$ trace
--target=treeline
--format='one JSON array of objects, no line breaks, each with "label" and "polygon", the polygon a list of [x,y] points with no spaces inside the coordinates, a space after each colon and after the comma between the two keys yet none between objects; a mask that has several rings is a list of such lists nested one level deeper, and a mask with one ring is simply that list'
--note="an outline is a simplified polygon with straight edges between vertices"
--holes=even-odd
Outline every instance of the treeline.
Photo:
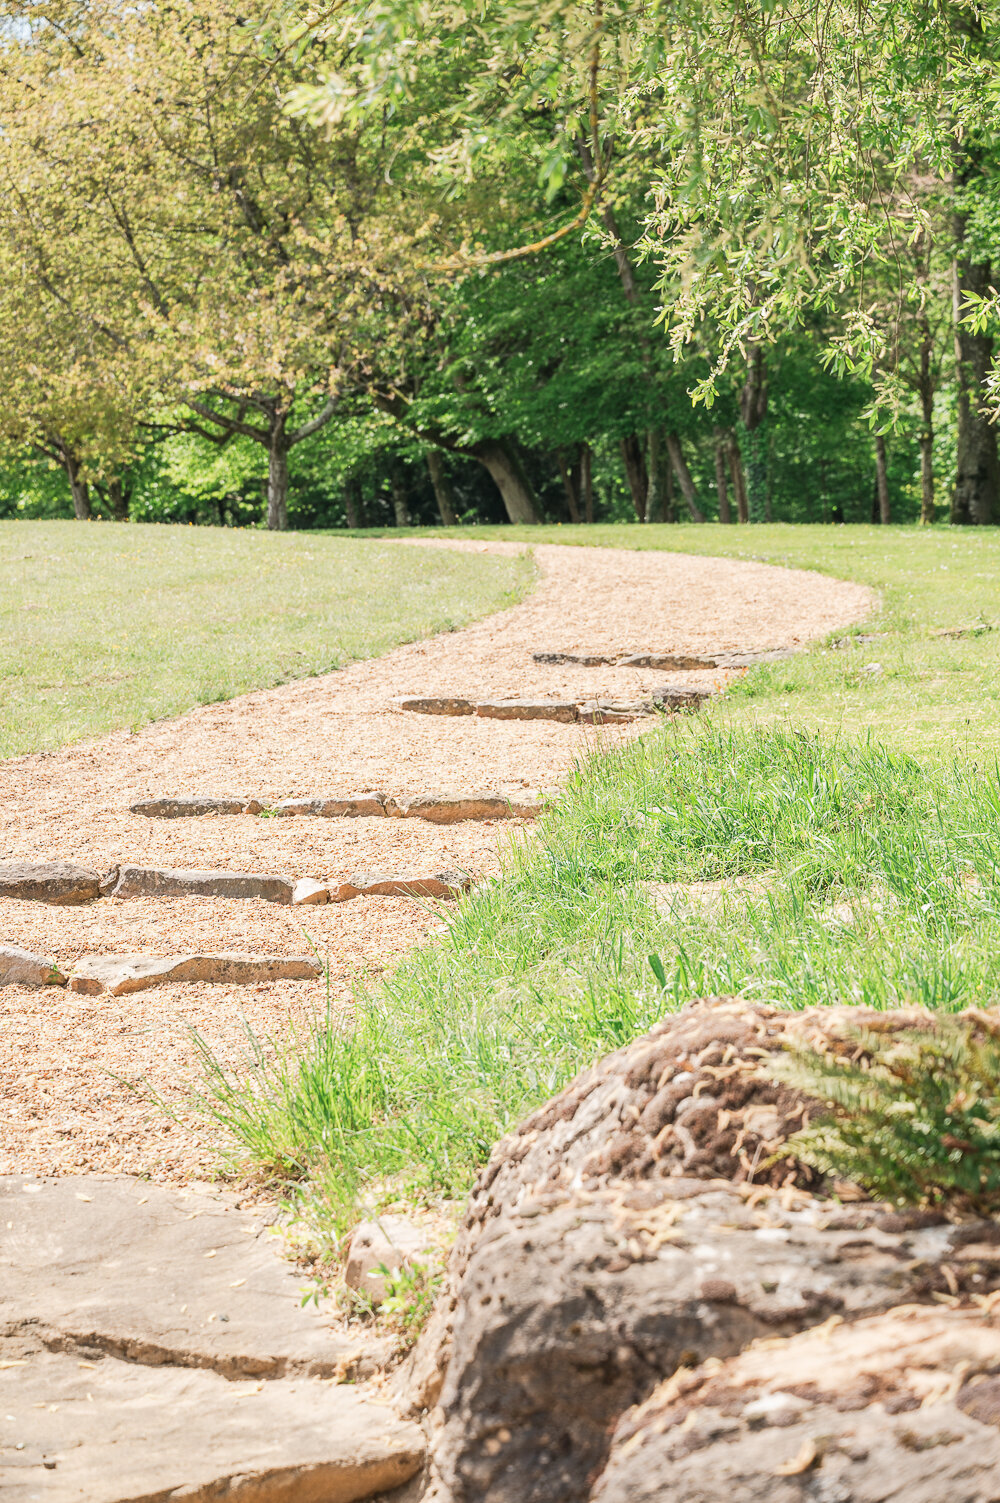
[{"label": "treeline", "polygon": [[[18,7],[0,38],[0,498],[0,516],[61,516],[283,527],[355,527],[484,521],[995,521],[1000,515],[993,400],[991,240],[994,154],[987,111],[970,120],[972,88],[946,44],[954,36],[979,68],[993,56],[993,32],[964,13],[907,35],[924,72],[907,94],[865,29],[906,21],[907,6],[844,10],[852,28],[817,52],[798,21],[784,33],[776,9],[558,7],[543,28],[527,7],[453,8],[432,22],[406,3],[341,7],[275,28],[272,11],[216,0],[129,11],[111,3],[47,0]],[[869,143],[861,163],[844,142],[839,108],[864,100]],[[938,95],[932,138],[920,112],[944,78],[965,115],[959,144]],[[830,100],[828,116],[815,115],[819,74]],[[909,120],[906,154],[892,144]]]}]

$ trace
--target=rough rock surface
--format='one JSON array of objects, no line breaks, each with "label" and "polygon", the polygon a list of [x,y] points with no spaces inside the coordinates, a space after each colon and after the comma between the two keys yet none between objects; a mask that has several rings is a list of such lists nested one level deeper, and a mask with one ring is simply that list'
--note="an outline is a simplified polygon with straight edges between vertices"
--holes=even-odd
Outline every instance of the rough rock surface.
[{"label": "rough rock surface", "polygon": [[378,792],[370,791],[335,797],[299,798],[283,800],[272,806],[269,812],[280,817],[303,815],[332,818],[383,817],[386,813],[385,802],[387,796]]},{"label": "rough rock surface", "polygon": [[679,1367],[735,1355],[754,1339],[788,1336],[833,1317],[852,1319],[912,1301],[988,1295],[1000,1281],[1000,1236],[994,1223],[955,1228],[933,1214],[899,1214],[868,1203],[845,1207],[818,1197],[812,1174],[779,1152],[783,1138],[800,1126],[812,1103],[761,1075],[759,1062],[790,1034],[830,1040],[848,1021],[887,1031],[929,1020],[922,1012],[877,1013],[856,1009],[820,1009],[800,1015],[723,999],[688,1007],[583,1075],[500,1144],[474,1190],[450,1263],[449,1284],[406,1374],[412,1401],[436,1409],[431,1498],[440,1503],[578,1503],[604,1466],[615,1421]]},{"label": "rough rock surface", "polygon": [[725,1496],[747,1503],[841,1503],[996,1503],[1000,1473],[1000,1320],[987,1310],[907,1307],[832,1330],[823,1326],[784,1341],[754,1348],[714,1369],[678,1374],[618,1423],[607,1467],[591,1493],[591,1503],[712,1503]]},{"label": "rough rock surface", "polygon": [[330,901],[330,889],[328,884],[321,883],[309,878],[302,878],[295,883],[292,896],[292,904],[296,906],[306,905],[310,906],[323,905]]},{"label": "rough rock surface", "polygon": [[344,1280],[348,1287],[363,1294],[376,1306],[385,1297],[385,1277],[380,1268],[392,1269],[410,1267],[416,1262],[435,1256],[440,1263],[436,1242],[428,1229],[403,1216],[386,1214],[375,1220],[361,1222],[352,1232],[345,1261]]},{"label": "rough rock surface", "polygon": [[102,882],[101,889],[108,896],[122,899],[192,895],[238,899],[261,899],[283,904],[291,904],[294,885],[293,880],[283,875],[185,869],[148,868],[132,865],[122,865],[113,869]]},{"label": "rough rock surface", "polygon": [[405,818],[419,818],[437,823],[448,824],[468,820],[502,819],[521,817],[535,817],[545,807],[541,799],[507,798],[499,793],[487,792],[427,794],[394,797],[387,801],[385,811],[390,817]]},{"label": "rough rock surface", "polygon": [[243,985],[287,979],[313,979],[322,973],[322,964],[312,956],[274,956],[243,954],[192,954],[166,957],[143,955],[123,956],[105,955],[88,957],[77,964],[69,983],[71,991],[91,995],[107,993],[115,997],[137,992],[159,985],[180,982],[204,982],[220,984]]},{"label": "rough rock surface", "polygon": [[138,801],[130,806],[130,812],[153,818],[182,818],[212,815],[258,814],[262,812],[263,805],[255,799],[228,798],[192,795],[172,797],[155,797]]},{"label": "rough rock surface", "polygon": [[451,697],[403,697],[396,702],[399,709],[416,713],[455,716],[466,716],[474,713],[474,704],[467,699]]},{"label": "rough rock surface", "polygon": [[578,707],[575,702],[519,699],[508,699],[479,702],[474,705],[475,714],[481,718],[504,720],[550,720],[563,723],[575,723],[578,718]]},{"label": "rough rock surface", "polygon": [[40,956],[15,946],[0,945],[0,986],[19,984],[33,987],[64,986],[68,977],[51,962]]},{"label": "rough rock surface", "polygon": [[101,879],[97,872],[68,862],[38,863],[20,862],[0,866],[0,897],[43,902],[56,905],[74,905],[89,902],[99,896]]}]

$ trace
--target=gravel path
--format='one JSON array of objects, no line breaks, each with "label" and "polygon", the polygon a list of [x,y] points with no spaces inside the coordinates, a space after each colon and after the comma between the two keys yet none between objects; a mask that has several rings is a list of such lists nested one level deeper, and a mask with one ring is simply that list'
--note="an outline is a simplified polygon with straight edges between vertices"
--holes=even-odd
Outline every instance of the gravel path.
[{"label": "gravel path", "polygon": [[[0,848],[2,859],[71,860],[102,870],[119,861],[343,878],[356,870],[377,869],[413,876],[451,867],[482,874],[494,871],[510,822],[464,823],[444,828],[415,820],[260,819],[249,816],[159,821],[129,814],[128,805],[145,795],[201,793],[279,798],[378,789],[391,794],[496,789],[510,795],[553,785],[587,749],[633,734],[632,729],[417,716],[393,709],[393,699],[406,694],[493,698],[638,698],[667,680],[721,688],[725,674],[538,665],[533,651],[722,653],[794,646],[858,620],[874,606],[871,591],[811,573],[693,556],[544,545],[534,549],[541,582],[527,602],[460,631],[419,642],[332,674],[204,707],[144,729],[0,764]],[[192,1073],[191,1025],[228,1061],[242,1057],[242,1016],[258,1031],[273,1034],[324,1001],[316,982],[282,982],[249,988],[178,984],[114,1000],[11,987],[1,990],[0,1076],[6,1108],[0,1133],[0,1171],[35,1174],[125,1170],[159,1177],[184,1175],[212,1160],[186,1128],[165,1118],[123,1082],[143,1080],[175,1102]],[[111,902],[71,910],[0,899],[0,938],[68,964],[84,953],[174,953],[205,949],[303,953],[309,938],[330,961],[333,997],[347,1001],[355,975],[378,973],[428,933],[436,918],[424,905],[400,899],[360,899],[344,905],[294,910],[263,903],[190,898]],[[510,551],[521,545],[454,541],[429,545]]]}]

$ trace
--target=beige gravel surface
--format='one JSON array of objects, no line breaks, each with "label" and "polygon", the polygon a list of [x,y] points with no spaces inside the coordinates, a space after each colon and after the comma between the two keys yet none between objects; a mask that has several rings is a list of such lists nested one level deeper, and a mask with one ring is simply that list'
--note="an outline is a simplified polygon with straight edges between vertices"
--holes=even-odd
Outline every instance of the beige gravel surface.
[{"label": "beige gravel surface", "polygon": [[[443,827],[416,820],[220,817],[159,821],[129,814],[128,805],[143,796],[194,793],[281,798],[379,789],[388,794],[494,789],[510,794],[552,786],[587,749],[635,734],[633,729],[417,716],[392,707],[402,695],[452,695],[470,698],[637,698],[666,681],[722,689],[725,674],[536,665],[532,652],[723,651],[793,647],[866,616],[875,602],[870,590],[809,573],[693,556],[549,546],[534,549],[541,580],[523,604],[478,623],[331,674],[201,708],[142,730],[0,764],[0,859],[71,860],[103,870],[116,862],[282,872],[294,877],[342,878],[364,868],[417,877],[450,866],[480,875],[493,871],[511,822],[467,823]],[[195,1025],[227,1061],[241,1058],[241,1013],[257,1030],[271,1035],[324,1000],[312,982],[281,982],[252,988],[178,984],[119,999],[73,997],[55,988],[34,992],[14,986],[0,991],[0,1067],[6,1109],[0,1133],[0,1172],[53,1173],[120,1170],[175,1177],[211,1163],[209,1151],[122,1082],[142,1080],[177,1103],[194,1064],[188,1029]],[[399,899],[365,899],[325,908],[287,909],[268,903],[195,899],[104,901],[77,910],[0,900],[0,939],[70,964],[82,954],[219,950],[300,953],[305,929],[330,964],[333,997],[346,1005],[354,974],[379,972],[425,935],[434,919],[425,906]],[[434,546],[506,550],[520,545],[454,541]]]}]

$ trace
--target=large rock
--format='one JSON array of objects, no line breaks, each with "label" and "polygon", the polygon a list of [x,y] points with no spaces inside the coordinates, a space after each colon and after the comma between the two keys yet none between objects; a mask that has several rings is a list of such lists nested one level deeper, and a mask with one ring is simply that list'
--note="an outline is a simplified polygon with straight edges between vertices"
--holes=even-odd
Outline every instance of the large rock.
[{"label": "large rock", "polygon": [[67,862],[38,863],[20,862],[0,866],[0,898],[13,898],[65,906],[85,903],[99,897],[101,878],[96,871]]},{"label": "large rock", "polygon": [[479,820],[536,817],[544,807],[543,800],[532,798],[508,798],[495,792],[426,794],[407,796],[401,795],[387,800],[385,812],[391,817],[404,818],[419,818],[433,822],[446,824],[469,820]]},{"label": "large rock", "polygon": [[371,872],[356,872],[337,888],[331,888],[331,901],[344,901],[361,896],[379,896],[452,899],[465,893],[471,888],[471,876],[461,872],[447,870],[423,877],[415,876],[400,876]]},{"label": "large rock", "polygon": [[39,956],[15,946],[0,945],[0,986],[18,984],[32,987],[65,986],[68,977],[53,963]]},{"label": "large rock", "polygon": [[578,718],[578,707],[576,702],[562,701],[537,701],[522,699],[506,699],[476,703],[474,710],[477,717],[506,720],[547,720],[565,723],[575,723]]},{"label": "large rock", "polygon": [[166,957],[142,955],[105,955],[88,957],[78,963],[69,982],[71,991],[91,995],[106,993],[117,996],[138,992],[160,985],[181,982],[203,982],[236,985],[244,985],[288,979],[314,979],[322,973],[322,964],[312,956],[275,956],[232,954],[194,954]]},{"label": "large rock", "polygon": [[262,813],[263,805],[257,799],[231,798],[196,795],[170,797],[155,797],[138,801],[130,806],[130,812],[152,818],[180,818],[216,815],[257,814]]},{"label": "large rock", "polygon": [[975,1503],[996,1503],[1000,1473],[1000,1346],[996,1318],[979,1309],[923,1309],[908,1307],[832,1330],[827,1326],[746,1352],[716,1368],[677,1375],[618,1423],[606,1469],[589,1496],[592,1503],[718,1503],[723,1495],[743,1503]]},{"label": "large rock", "polygon": [[379,792],[371,791],[334,797],[297,798],[284,800],[272,806],[269,812],[280,817],[307,816],[334,818],[384,817],[386,813],[386,796]]},{"label": "large rock", "polygon": [[261,899],[282,904],[291,904],[295,884],[291,878],[281,875],[186,869],[146,868],[134,865],[122,865],[114,868],[102,881],[101,890],[110,897],[124,899],[152,897],[203,896],[233,899]]},{"label": "large rock", "polygon": [[412,1401],[435,1410],[432,1499],[449,1503],[580,1503],[607,1460],[610,1436],[620,1416],[681,1367],[734,1356],[755,1339],[784,1337],[836,1317],[849,1320],[906,1302],[986,1294],[1000,1283],[997,1227],[951,1227],[941,1217],[826,1201],[813,1175],[780,1151],[785,1137],[799,1127],[814,1104],[763,1076],[759,1063],[793,1035],[849,1051],[853,1042],[837,1036],[847,1022],[885,1031],[932,1022],[923,1012],[878,1013],[862,1009],[819,1009],[799,1016],[725,999],[685,1009],[583,1075],[502,1142],[476,1185],[453,1252],[447,1287],[406,1374]]}]

